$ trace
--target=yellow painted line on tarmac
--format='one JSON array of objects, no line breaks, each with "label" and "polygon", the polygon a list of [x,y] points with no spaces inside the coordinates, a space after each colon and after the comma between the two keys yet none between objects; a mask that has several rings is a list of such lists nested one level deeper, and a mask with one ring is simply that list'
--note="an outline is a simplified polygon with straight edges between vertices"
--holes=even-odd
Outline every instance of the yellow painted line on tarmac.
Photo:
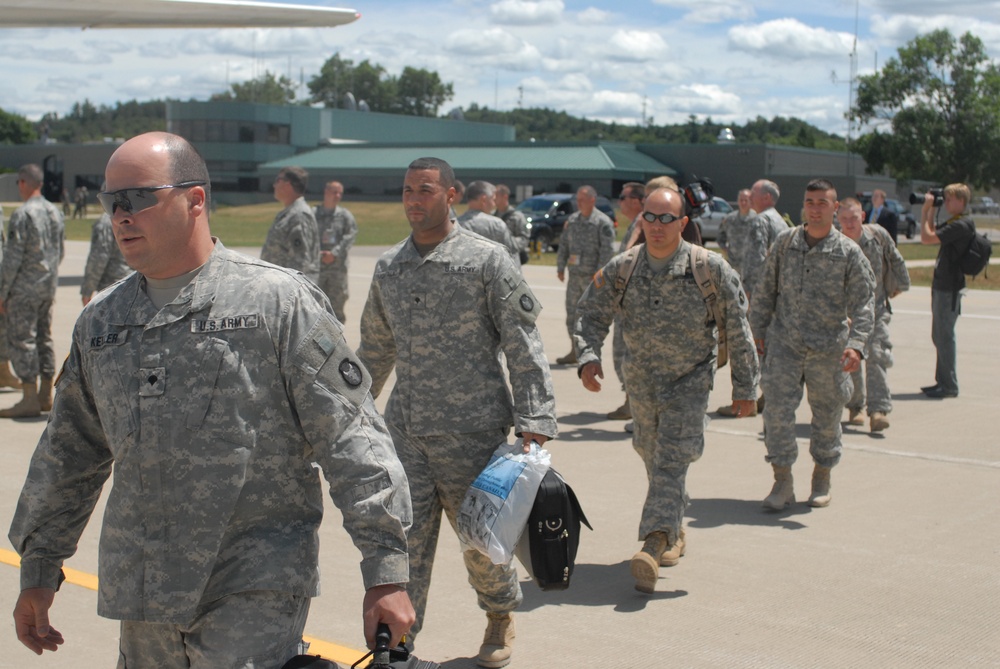
[{"label": "yellow painted line on tarmac", "polygon": [[[326,659],[350,666],[365,654],[364,651],[304,635],[303,639],[310,644],[309,654],[321,656]],[[94,591],[98,590],[98,580],[97,576],[73,569],[65,566],[63,570],[66,578],[65,582]],[[0,563],[20,568],[20,558],[16,552],[0,548]]]}]

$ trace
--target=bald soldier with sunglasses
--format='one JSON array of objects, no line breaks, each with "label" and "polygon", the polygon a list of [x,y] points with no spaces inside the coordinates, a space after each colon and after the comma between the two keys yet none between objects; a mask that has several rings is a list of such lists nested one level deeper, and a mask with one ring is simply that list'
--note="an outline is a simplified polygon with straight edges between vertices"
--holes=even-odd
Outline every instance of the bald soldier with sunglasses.
[{"label": "bald soldier with sunglasses", "polygon": [[328,301],[319,288],[300,273],[227,250],[209,231],[210,187],[206,165],[188,141],[166,133],[150,133],[129,140],[116,150],[106,167],[107,189],[98,198],[111,216],[115,237],[134,274],[93,298],[75,325],[70,353],[59,378],[50,420],[33,456],[8,536],[21,556],[21,592],[13,614],[18,639],[36,654],[57,649],[64,638],[49,622],[49,610],[63,577],[63,561],[70,557],[112,471],[115,483],[107,502],[99,550],[98,614],[121,621],[119,667],[277,669],[303,650],[302,633],[312,597],[318,595],[318,529],[323,511],[320,467],[349,534],[362,555],[364,631],[372,644],[379,621],[389,624],[395,645],[415,619],[404,587],[408,580],[407,531],[412,515],[407,479],[369,391],[372,379],[347,344]]},{"label": "bald soldier with sunglasses", "polygon": [[[645,463],[649,485],[637,537],[645,543],[630,561],[636,589],[649,593],[654,592],[660,566],[673,566],[684,553],[685,539],[682,522],[688,499],[685,482],[688,466],[701,456],[704,446],[704,418],[717,364],[717,331],[714,321],[709,321],[702,292],[696,283],[691,268],[692,245],[682,239],[682,230],[690,222],[683,209],[682,196],[674,189],[660,188],[647,195],[642,215],[645,240],[628,281],[618,280],[629,254],[619,254],[598,271],[579,303],[575,343],[580,351],[579,370],[584,387],[596,393],[602,386],[601,347],[612,321],[618,313],[627,352],[623,367],[634,422],[633,445]],[[726,322],[733,389],[733,413],[743,417],[754,408],[759,374],[758,361],[747,317],[747,301],[739,277],[719,254],[707,252],[707,262]]]}]

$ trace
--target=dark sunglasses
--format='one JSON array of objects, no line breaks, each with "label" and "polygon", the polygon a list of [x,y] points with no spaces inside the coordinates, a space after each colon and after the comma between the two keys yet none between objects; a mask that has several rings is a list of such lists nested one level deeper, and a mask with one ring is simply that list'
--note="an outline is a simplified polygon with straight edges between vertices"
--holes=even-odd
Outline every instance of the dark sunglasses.
[{"label": "dark sunglasses", "polygon": [[670,213],[667,213],[658,215],[648,211],[642,211],[642,218],[646,221],[650,223],[658,222],[664,225],[667,225],[671,223],[682,219],[684,216],[676,216]]},{"label": "dark sunglasses", "polygon": [[206,181],[192,180],[173,184],[148,187],[128,188],[110,192],[98,192],[97,198],[104,209],[111,216],[119,208],[129,214],[134,214],[154,206],[158,203],[155,191],[178,188],[183,189],[206,185]]}]

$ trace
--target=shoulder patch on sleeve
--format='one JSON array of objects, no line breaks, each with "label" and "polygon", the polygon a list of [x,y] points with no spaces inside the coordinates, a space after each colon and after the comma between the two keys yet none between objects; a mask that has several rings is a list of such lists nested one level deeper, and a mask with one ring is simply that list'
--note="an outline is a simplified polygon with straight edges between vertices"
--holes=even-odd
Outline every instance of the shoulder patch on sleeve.
[{"label": "shoulder patch on sleeve", "polygon": [[294,353],[294,363],[315,378],[312,381],[329,392],[343,396],[346,400],[355,405],[360,405],[364,400],[371,387],[371,379],[370,375],[346,343],[339,325],[327,314],[323,314],[317,321],[299,344]]},{"label": "shoulder patch on sleeve", "polygon": [[596,289],[599,289],[603,288],[606,282],[605,280],[603,268],[600,268],[593,276],[593,282]]},{"label": "shoulder patch on sleeve", "polygon": [[538,316],[541,310],[541,305],[530,289],[526,281],[522,280],[515,286],[513,291],[507,297],[503,298],[504,302],[515,312],[520,320],[527,323],[534,323]]}]

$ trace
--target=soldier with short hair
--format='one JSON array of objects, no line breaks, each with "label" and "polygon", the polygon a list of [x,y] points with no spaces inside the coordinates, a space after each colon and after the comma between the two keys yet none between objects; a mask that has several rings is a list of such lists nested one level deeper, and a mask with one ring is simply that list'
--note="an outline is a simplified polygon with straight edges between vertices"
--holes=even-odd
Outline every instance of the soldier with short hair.
[{"label": "soldier with short hair", "polygon": [[[411,641],[422,629],[442,510],[454,527],[465,493],[513,428],[515,435],[542,444],[557,434],[552,380],[536,321],[542,307],[505,248],[457,225],[448,213],[456,197],[453,170],[446,161],[430,157],[413,160],[405,175],[402,200],[412,233],[378,259],[361,323],[361,345],[357,355],[371,372],[373,393],[378,396],[394,367],[397,378],[384,412],[398,454],[408,475],[415,520],[407,538],[410,555],[410,594],[418,617],[411,631]],[[476,661],[483,667],[503,667],[510,661],[514,632],[512,613],[523,600],[514,565],[495,565],[479,551],[466,550],[463,555],[470,581],[487,616],[487,629]]]},{"label": "soldier with short hair", "polygon": [[577,316],[577,304],[595,272],[606,264],[614,254],[615,235],[613,221],[596,207],[597,192],[592,186],[586,185],[579,188],[576,194],[578,210],[566,220],[560,239],[557,257],[557,275],[559,280],[566,283],[566,324],[572,347],[567,355],[557,358],[556,364],[576,364],[578,359],[574,340]]},{"label": "soldier with short hair", "polygon": [[701,289],[693,277],[691,261],[694,246],[682,238],[682,228],[689,224],[679,192],[663,187],[647,195],[642,214],[646,241],[629,276],[625,278],[627,254],[618,254],[597,273],[579,303],[576,339],[580,357],[579,371],[584,387],[597,393],[602,385],[601,345],[617,312],[627,352],[623,366],[634,423],[633,445],[646,466],[648,488],[637,537],[645,544],[630,562],[638,591],[654,592],[660,566],[674,566],[685,552],[686,538],[682,523],[689,498],[685,488],[688,466],[700,458],[704,448],[704,416],[717,367],[718,327],[726,327],[731,365],[733,408],[735,415],[747,415],[754,406],[759,375],[758,363],[747,317],[747,302],[738,277],[719,254],[707,253],[708,270],[717,289],[720,308],[726,319],[723,326],[710,319]]},{"label": "soldier with short hair", "polygon": [[495,194],[496,209],[495,214],[507,225],[518,252],[518,256],[521,264],[527,263],[529,255],[530,237],[530,225],[524,213],[514,207],[510,203],[511,188],[504,184],[497,184]]},{"label": "soldier with short hair", "polygon": [[56,362],[51,330],[54,299],[58,283],[58,267],[63,258],[65,231],[62,212],[40,194],[45,176],[42,168],[35,164],[26,164],[19,169],[17,182],[20,198],[25,203],[13,213],[9,222],[9,237],[0,266],[0,315],[6,318],[8,353],[23,396],[14,406],[0,411],[0,418],[33,417],[51,409],[53,381],[56,371]]},{"label": "soldier with short hair", "polygon": [[[867,406],[871,433],[888,429],[890,425],[888,417],[892,410],[891,393],[888,384],[888,369],[893,365],[892,344],[889,335],[890,312],[889,299],[910,288],[910,281],[905,262],[887,230],[879,224],[863,224],[865,218],[862,204],[856,198],[844,198],[840,203],[838,218],[842,233],[860,246],[871,266],[875,281],[874,324],[864,352],[864,371],[860,368],[852,374],[853,392],[846,405],[849,411],[848,424],[863,425],[862,413]],[[896,287],[892,294],[888,293],[886,281],[891,276]]]},{"label": "soldier with short hair", "polygon": [[757,215],[751,204],[751,189],[741,189],[738,193],[737,203],[738,208],[726,215],[721,223],[717,241],[718,245],[726,252],[727,259],[732,268],[742,275],[741,269],[748,242],[751,220]]},{"label": "soldier with short hair", "polygon": [[770,251],[750,308],[750,320],[760,356],[766,351],[762,369],[761,387],[768,400],[764,416],[766,459],[772,466],[775,482],[763,504],[766,509],[781,510],[795,502],[791,468],[798,456],[794,415],[807,388],[812,417],[809,451],[815,463],[809,506],[824,507],[830,503],[830,475],[841,456],[841,416],[852,389],[849,375],[858,369],[873,328],[875,283],[871,266],[860,247],[832,226],[839,205],[834,186],[826,179],[814,179],[807,185],[804,199],[805,223],[779,235]]},{"label": "soldier with short hair", "polygon": [[411,517],[407,480],[369,391],[371,379],[348,346],[322,292],[300,274],[229,250],[209,233],[210,187],[206,164],[186,140],[166,133],[147,133],[121,144],[107,164],[107,188],[98,198],[109,213],[125,258],[137,272],[88,303],[79,317],[47,427],[36,448],[8,535],[20,556],[21,591],[13,614],[18,639],[36,654],[57,649],[65,639],[49,622],[49,611],[63,577],[63,561],[72,556],[108,478],[113,476],[99,547],[98,615],[121,620],[118,666],[180,669],[191,666],[278,669],[304,649],[302,634],[312,598],[319,594],[318,529],[324,512],[319,466],[348,533],[363,556],[360,567],[366,590],[362,607],[365,637],[373,646],[378,622],[389,624],[395,646],[414,619],[405,589],[408,570],[406,533]]},{"label": "soldier with short hair", "polygon": [[493,184],[480,180],[469,183],[466,192],[468,210],[456,219],[459,225],[505,247],[516,264],[520,264],[518,247],[506,223],[501,219],[491,213],[496,209],[495,188]]},{"label": "soldier with short hair", "polygon": [[349,253],[357,236],[358,226],[352,213],[340,204],[344,191],[344,185],[337,180],[325,183],[323,204],[317,205],[314,212],[320,239],[320,263],[319,286],[330,300],[337,317],[342,323],[346,322],[345,306],[349,295],[348,277]]},{"label": "soldier with short hair", "polygon": [[261,259],[283,267],[299,270],[315,283],[319,282],[320,270],[320,246],[319,229],[312,209],[304,199],[308,181],[308,173],[302,167],[291,166],[280,169],[273,183],[274,197],[285,206],[278,214],[268,232],[260,255]]}]

